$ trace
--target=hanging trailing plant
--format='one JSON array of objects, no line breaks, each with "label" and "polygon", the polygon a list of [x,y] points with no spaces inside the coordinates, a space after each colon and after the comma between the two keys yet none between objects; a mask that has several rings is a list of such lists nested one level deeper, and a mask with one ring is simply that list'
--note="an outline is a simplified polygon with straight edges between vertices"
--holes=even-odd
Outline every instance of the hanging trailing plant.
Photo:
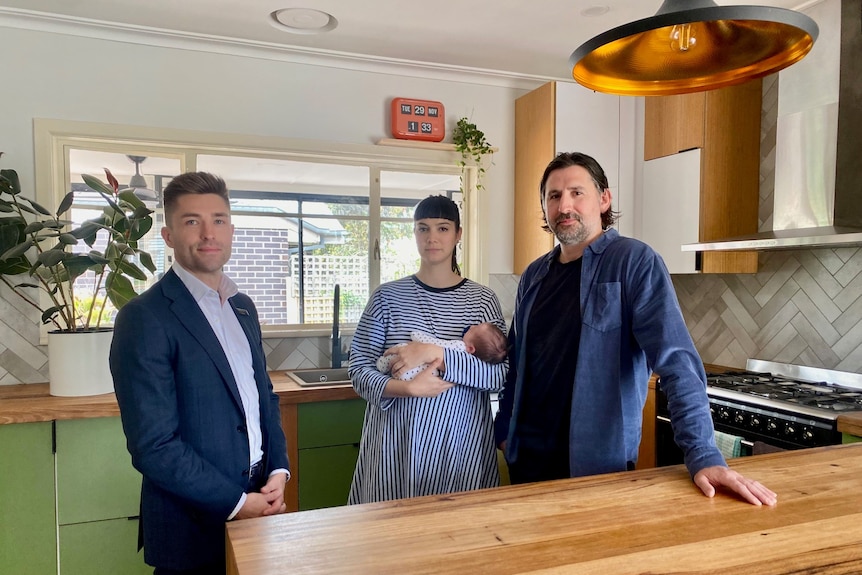
[{"label": "hanging trailing plant", "polygon": [[485,171],[483,160],[486,155],[492,155],[494,151],[493,147],[487,142],[485,135],[475,124],[470,122],[465,116],[458,120],[453,132],[453,142],[457,151],[462,155],[458,165],[462,168],[461,182],[462,192],[464,191],[464,170],[469,162],[477,167],[477,172],[476,190],[484,189],[482,182]]}]

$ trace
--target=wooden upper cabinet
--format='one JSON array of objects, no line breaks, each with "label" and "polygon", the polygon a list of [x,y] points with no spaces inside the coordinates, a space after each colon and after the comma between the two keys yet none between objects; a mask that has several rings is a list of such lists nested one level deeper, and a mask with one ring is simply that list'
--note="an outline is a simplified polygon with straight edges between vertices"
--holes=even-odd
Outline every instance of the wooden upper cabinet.
[{"label": "wooden upper cabinet", "polygon": [[694,148],[702,148],[704,144],[704,128],[706,92],[678,95],[663,97],[645,97],[645,123],[644,160],[659,158]]},{"label": "wooden upper cabinet", "polygon": [[[758,229],[760,141],[761,82],[758,78],[740,85],[698,93],[664,97],[646,97],[645,105],[644,161],[648,161],[694,148],[701,148],[699,215],[699,241],[703,242],[756,233]],[[701,252],[699,271],[706,273],[757,273],[757,252],[709,252]]]},{"label": "wooden upper cabinet", "polygon": [[532,261],[552,248],[554,244],[553,235],[543,230],[543,217],[538,189],[544,169],[556,154],[556,88],[554,82],[550,82],[515,100],[515,182],[514,205],[514,245],[513,266],[515,274],[521,274]]}]

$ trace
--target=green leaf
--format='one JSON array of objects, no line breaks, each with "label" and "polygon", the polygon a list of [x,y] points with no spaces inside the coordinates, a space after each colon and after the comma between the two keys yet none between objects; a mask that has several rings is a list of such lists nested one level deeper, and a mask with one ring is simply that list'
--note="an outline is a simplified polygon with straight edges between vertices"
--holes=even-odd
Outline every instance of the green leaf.
[{"label": "green leaf", "polygon": [[122,273],[135,279],[142,281],[146,281],[147,277],[145,273],[136,265],[132,262],[124,260],[122,260],[119,265],[119,268]]},{"label": "green leaf", "polygon": [[30,240],[22,232],[24,227],[20,222],[15,219],[6,219],[0,218],[0,253],[4,253],[11,248],[15,247],[23,241]]},{"label": "green leaf", "polygon": [[129,188],[131,189],[126,189],[119,192],[118,198],[124,202],[128,203],[131,207],[134,212],[141,208],[151,213],[152,211],[147,208],[144,204],[141,199],[136,196],[133,189]]},{"label": "green leaf", "polygon": [[125,213],[113,198],[112,196],[103,192],[99,192],[105,200],[113,211],[118,214],[125,218]]},{"label": "green leaf", "polygon": [[104,255],[108,260],[113,260],[117,259],[121,256],[122,252],[115,243],[112,243],[107,246],[105,250]]},{"label": "green leaf", "polygon": [[31,204],[34,209],[40,214],[47,216],[51,216],[51,213],[49,211],[34,200],[22,196],[21,199],[26,201]]},{"label": "green leaf", "polygon": [[28,273],[30,266],[30,262],[24,257],[21,257],[0,261],[0,275],[18,275]]},{"label": "green leaf", "polygon": [[67,253],[60,249],[50,249],[41,253],[37,256],[37,260],[43,265],[47,267],[53,267],[62,262],[67,255]]},{"label": "green leaf", "polygon": [[32,246],[34,244],[28,240],[8,250],[0,256],[0,260],[6,260],[19,257],[26,253]]},{"label": "green leaf", "polygon": [[63,214],[70,209],[73,203],[74,199],[74,192],[70,192],[65,195],[58,208],[56,213],[56,217],[59,218]]},{"label": "green leaf", "polygon": [[131,218],[141,220],[149,217],[154,211],[142,204],[141,206],[135,208]]},{"label": "green leaf", "polygon": [[78,239],[70,233],[63,233],[58,236],[59,242],[66,245],[75,245],[78,243]]},{"label": "green leaf", "polygon": [[136,250],[139,257],[141,263],[151,274],[155,274],[157,269],[150,254],[144,251],[140,250]]},{"label": "green leaf", "polygon": [[93,246],[97,237],[97,233],[101,228],[93,222],[93,220],[86,221],[78,228],[68,233],[70,233],[77,238],[84,241],[89,247]]},{"label": "green leaf", "polygon": [[4,180],[4,191],[13,195],[17,195],[21,193],[20,181],[17,172],[12,169],[0,169],[0,175]]},{"label": "green leaf", "polygon": [[58,306],[54,306],[47,309],[42,313],[41,318],[42,323],[45,324],[51,323],[53,317],[55,317],[59,313],[61,308]]},{"label": "green leaf", "polygon": [[72,281],[83,274],[93,266],[94,262],[92,258],[87,255],[76,254],[68,258],[64,263],[65,270],[66,272],[65,277],[61,277],[62,281],[67,281],[71,278]]},{"label": "green leaf", "polygon": [[105,265],[111,262],[105,257],[99,252],[95,250],[91,250],[87,255],[91,261],[101,265]]},{"label": "green leaf", "polygon": [[40,231],[45,227],[42,222],[34,221],[29,224],[24,228],[23,233],[28,234],[34,233]]},{"label": "green leaf", "polygon": [[148,217],[147,218],[133,222],[132,231],[130,235],[130,241],[138,241],[151,230],[153,223],[152,218]]},{"label": "green leaf", "polygon": [[129,279],[114,272],[110,272],[106,281],[107,291],[108,297],[115,307],[119,310],[129,301],[137,295],[132,284]]},{"label": "green leaf", "polygon": [[87,186],[96,191],[109,196],[113,196],[114,190],[110,187],[97,178],[87,174],[82,174],[82,178]]}]

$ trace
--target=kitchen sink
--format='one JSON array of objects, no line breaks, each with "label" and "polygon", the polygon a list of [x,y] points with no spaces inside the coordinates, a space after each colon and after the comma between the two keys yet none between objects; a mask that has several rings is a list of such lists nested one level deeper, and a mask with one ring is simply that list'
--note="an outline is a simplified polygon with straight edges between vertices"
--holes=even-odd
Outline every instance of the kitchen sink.
[{"label": "kitchen sink", "polygon": [[286,371],[286,375],[300,386],[341,385],[351,384],[346,368],[320,368],[318,369],[306,369]]}]

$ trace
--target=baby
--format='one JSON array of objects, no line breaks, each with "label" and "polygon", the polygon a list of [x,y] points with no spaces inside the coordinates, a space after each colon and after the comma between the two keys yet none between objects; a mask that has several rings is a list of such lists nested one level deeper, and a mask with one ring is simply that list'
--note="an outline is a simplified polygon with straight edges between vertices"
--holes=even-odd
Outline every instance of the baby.
[{"label": "baby", "polygon": [[[441,347],[469,353],[486,362],[495,364],[506,360],[508,342],[505,334],[495,325],[489,322],[485,322],[467,327],[461,340],[442,340],[420,331],[411,331],[411,341],[434,344]],[[381,373],[388,374],[391,368],[391,356],[385,355],[379,358],[377,362],[377,368]],[[399,379],[406,381],[412,380],[422,371],[426,369],[427,363],[402,373]]]}]

